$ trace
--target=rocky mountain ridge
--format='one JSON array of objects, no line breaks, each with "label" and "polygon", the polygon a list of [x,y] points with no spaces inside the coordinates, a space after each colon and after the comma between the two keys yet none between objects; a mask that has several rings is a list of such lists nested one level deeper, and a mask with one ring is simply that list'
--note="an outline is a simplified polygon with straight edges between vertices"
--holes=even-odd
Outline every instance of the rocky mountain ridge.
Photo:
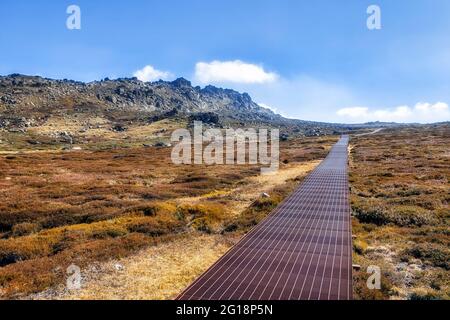
[{"label": "rocky mountain ridge", "polygon": [[11,125],[16,125],[21,122],[31,125],[39,122],[53,114],[57,114],[64,110],[70,113],[74,111],[101,114],[112,120],[120,120],[113,118],[122,117],[137,120],[141,120],[147,116],[149,120],[166,116],[182,115],[187,116],[197,113],[217,113],[222,121],[282,123],[284,119],[270,110],[263,108],[254,102],[247,93],[242,94],[230,89],[223,89],[212,86],[201,87],[193,87],[188,80],[181,78],[171,82],[161,81],[151,83],[139,81],[135,78],[122,78],[114,80],[107,79],[86,83],[68,80],[54,80],[35,76],[13,75],[0,77],[0,104],[1,122],[5,126],[9,116]]},{"label": "rocky mountain ridge", "polygon": [[[331,134],[340,134],[362,127],[355,125],[332,124],[299,120],[285,118],[255,103],[248,94],[209,85],[205,87],[193,86],[188,80],[181,78],[171,81],[143,82],[135,78],[104,79],[87,83],[70,80],[57,80],[34,76],[14,74],[0,77],[0,131],[12,133],[27,133],[37,136],[43,136],[68,141],[95,141],[100,135],[105,140],[110,139],[108,132],[125,132],[133,128],[146,132],[149,126],[167,119],[173,123],[190,123],[195,120],[202,121],[208,125],[221,128],[232,127],[236,128],[253,127],[278,127],[286,135],[315,136]],[[75,139],[81,135],[84,139]]]}]

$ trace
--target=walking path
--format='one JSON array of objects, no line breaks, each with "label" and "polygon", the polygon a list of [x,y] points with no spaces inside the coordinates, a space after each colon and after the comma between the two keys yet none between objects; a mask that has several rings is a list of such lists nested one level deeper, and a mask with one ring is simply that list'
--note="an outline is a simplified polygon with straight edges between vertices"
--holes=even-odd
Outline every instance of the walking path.
[{"label": "walking path", "polygon": [[271,215],[253,229],[248,234],[180,295],[177,299],[183,300],[352,300],[352,250],[348,174],[348,136],[343,136],[331,150],[328,156],[283,203],[279,205]]}]

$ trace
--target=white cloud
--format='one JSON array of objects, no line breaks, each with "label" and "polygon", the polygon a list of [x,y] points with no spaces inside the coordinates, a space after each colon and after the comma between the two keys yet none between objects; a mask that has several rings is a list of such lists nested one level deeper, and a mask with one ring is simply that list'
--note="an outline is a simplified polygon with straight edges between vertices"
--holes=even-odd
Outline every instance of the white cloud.
[{"label": "white cloud", "polygon": [[263,103],[257,103],[260,107],[271,110],[272,111],[275,113],[278,113],[278,110],[275,108]]},{"label": "white cloud", "polygon": [[341,83],[335,83],[316,78],[306,75],[299,75],[292,78],[280,77],[277,81],[260,85],[253,84],[247,85],[242,84],[233,86],[236,90],[247,92],[257,101],[261,101],[268,106],[276,106],[276,112],[286,117],[307,120],[337,122],[336,111],[344,106],[353,105],[359,105],[361,101],[349,87]]},{"label": "white cloud", "polygon": [[380,121],[387,122],[409,122],[427,123],[449,121],[450,119],[450,112],[449,107],[446,103],[440,102],[433,104],[419,102],[414,107],[404,106],[400,106],[390,109],[383,109],[371,110],[366,107],[359,107],[345,108],[338,110],[337,115],[348,121],[355,122]]},{"label": "white cloud", "polygon": [[260,107],[271,110],[273,112],[276,114],[280,115],[286,118],[293,118],[291,117],[280,110],[272,106],[268,105],[264,103],[257,103]]},{"label": "white cloud", "polygon": [[170,72],[166,71],[162,71],[155,69],[152,65],[148,65],[143,68],[135,72],[134,75],[136,77],[140,80],[144,82],[147,82],[161,80],[166,80],[170,78],[173,78],[173,76]]},{"label": "white cloud", "polygon": [[254,84],[258,84],[274,82],[278,79],[278,75],[275,73],[265,71],[263,67],[258,65],[246,63],[239,60],[233,61],[225,61],[199,62],[197,63],[195,69],[195,78],[202,83],[231,83]]},{"label": "white cloud", "polygon": [[350,108],[345,108],[338,110],[337,114],[340,116],[354,118],[360,118],[365,116],[368,114],[369,108],[365,107],[352,107]]}]

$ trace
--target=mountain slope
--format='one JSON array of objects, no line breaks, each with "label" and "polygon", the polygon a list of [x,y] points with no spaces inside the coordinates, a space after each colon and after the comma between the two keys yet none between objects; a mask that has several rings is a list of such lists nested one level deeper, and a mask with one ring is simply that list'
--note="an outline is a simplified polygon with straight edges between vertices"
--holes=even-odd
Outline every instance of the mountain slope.
[{"label": "mountain slope", "polygon": [[172,129],[189,127],[194,120],[203,121],[206,125],[220,128],[271,127],[280,128],[283,139],[290,135],[303,136],[315,136],[329,134],[338,134],[361,127],[287,119],[255,103],[248,94],[212,86],[200,87],[193,87],[188,80],[180,78],[172,82],[160,81],[151,83],[139,81],[135,78],[106,79],[89,83],[66,80],[56,80],[33,76],[14,74],[0,77],[0,149],[6,150],[17,149],[59,147],[63,144],[106,144],[113,148],[118,142],[128,145],[145,144],[160,140],[167,141]]},{"label": "mountain slope", "polygon": [[242,94],[232,90],[208,86],[204,88],[192,87],[190,82],[182,78],[169,82],[160,81],[152,83],[144,83],[134,78],[128,79],[106,80],[86,83],[64,80],[55,80],[14,74],[0,78],[0,109],[4,123],[6,118],[11,117],[12,124],[21,122],[25,118],[29,125],[40,123],[53,114],[70,113],[92,113],[92,115],[101,115],[112,121],[119,120],[135,120],[151,121],[151,119],[180,115],[188,116],[196,113],[211,112],[218,114],[223,122],[231,122],[240,121],[247,122],[281,123],[286,120],[269,110],[261,107],[253,101],[247,93]]}]

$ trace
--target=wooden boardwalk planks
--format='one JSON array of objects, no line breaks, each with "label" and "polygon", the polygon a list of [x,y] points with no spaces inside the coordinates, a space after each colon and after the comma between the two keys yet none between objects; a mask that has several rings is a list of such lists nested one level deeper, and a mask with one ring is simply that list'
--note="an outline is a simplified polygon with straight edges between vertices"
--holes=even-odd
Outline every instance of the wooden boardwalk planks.
[{"label": "wooden boardwalk planks", "polygon": [[267,218],[253,229],[235,246],[202,275],[176,299],[181,300],[352,300],[352,250],[348,174],[348,136],[343,136],[330,152],[328,156],[282,204]]}]

